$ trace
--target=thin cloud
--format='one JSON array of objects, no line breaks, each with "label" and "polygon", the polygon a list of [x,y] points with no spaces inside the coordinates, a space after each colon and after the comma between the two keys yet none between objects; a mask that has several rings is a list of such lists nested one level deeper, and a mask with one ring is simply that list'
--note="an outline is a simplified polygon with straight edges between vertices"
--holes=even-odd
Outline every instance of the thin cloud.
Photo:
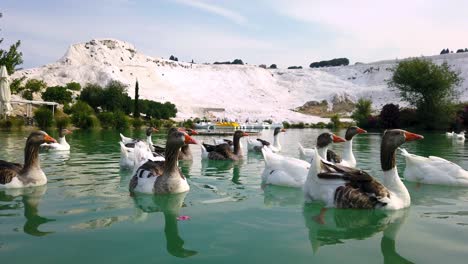
[{"label": "thin cloud", "polygon": [[197,8],[210,13],[220,16],[232,21],[233,22],[240,25],[243,25],[247,23],[247,18],[238,13],[219,6],[218,6],[201,1],[195,0],[176,0],[176,2],[185,5]]}]

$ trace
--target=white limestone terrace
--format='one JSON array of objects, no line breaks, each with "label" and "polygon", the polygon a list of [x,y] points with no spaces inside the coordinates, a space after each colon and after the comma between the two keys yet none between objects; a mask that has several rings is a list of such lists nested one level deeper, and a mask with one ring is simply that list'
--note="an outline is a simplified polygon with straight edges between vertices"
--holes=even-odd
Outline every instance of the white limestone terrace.
[{"label": "white limestone terrace", "polygon": [[[36,68],[22,70],[15,73],[12,78],[24,77],[45,80],[50,85],[62,85],[74,81],[82,84],[93,83],[104,85],[111,79],[120,81],[128,85],[128,93],[133,98],[135,81],[138,77],[140,88],[140,98],[163,102],[168,101],[175,103],[179,111],[177,118],[202,117],[204,108],[224,108],[225,112],[212,112],[216,116],[244,120],[260,120],[271,119],[277,122],[283,121],[316,123],[321,121],[328,122],[328,119],[301,114],[290,110],[313,100],[317,101],[328,100],[330,104],[333,98],[347,98],[355,101],[361,97],[372,99],[374,107],[378,108],[389,102],[400,103],[398,96],[387,87],[386,81],[391,75],[390,69],[396,65],[396,60],[385,61],[366,64],[315,69],[306,68],[298,70],[276,69],[278,70],[265,69],[252,65],[227,65],[195,64],[184,62],[179,62],[148,56],[137,51],[133,44],[113,39],[95,39],[88,42],[71,45],[63,57],[56,62]],[[468,52],[427,57],[437,63],[447,62],[462,73],[463,79],[468,80]],[[468,99],[468,82],[464,81],[460,90],[463,100]]]}]

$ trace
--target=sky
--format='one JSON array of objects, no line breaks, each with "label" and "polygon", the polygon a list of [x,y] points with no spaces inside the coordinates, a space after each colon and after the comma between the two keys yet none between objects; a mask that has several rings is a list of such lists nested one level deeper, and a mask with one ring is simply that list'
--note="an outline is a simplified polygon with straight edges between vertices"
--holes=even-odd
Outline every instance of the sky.
[{"label": "sky", "polygon": [[0,38],[4,38],[2,49],[18,40],[22,41],[21,49],[24,60],[23,68],[35,67],[54,62],[63,56],[70,45],[88,41],[94,38],[111,38],[123,40],[135,45],[137,50],[147,55],[166,58],[173,54],[183,61],[208,62],[233,60],[238,58],[250,64],[276,64],[280,67],[299,65],[306,67],[312,62],[347,56],[352,63],[438,54],[444,47],[453,50],[468,47],[468,0],[415,0],[407,1],[399,0],[387,1],[365,0],[205,0],[54,0],[0,0],[0,12],[4,14],[0,21]]}]

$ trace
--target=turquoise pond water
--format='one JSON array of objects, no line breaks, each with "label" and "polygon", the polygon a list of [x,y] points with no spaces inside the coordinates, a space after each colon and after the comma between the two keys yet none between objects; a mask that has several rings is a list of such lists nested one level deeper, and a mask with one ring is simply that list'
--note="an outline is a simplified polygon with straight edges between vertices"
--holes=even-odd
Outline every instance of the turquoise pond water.
[{"label": "turquoise pond water", "polygon": [[[189,178],[190,192],[169,198],[146,195],[130,196],[127,190],[131,172],[119,170],[119,133],[112,131],[76,131],[67,139],[71,146],[71,155],[59,155],[52,153],[40,153],[42,166],[49,179],[47,187],[0,191],[0,259],[5,263],[253,263],[466,263],[468,256],[468,188],[421,185],[405,182],[412,197],[411,208],[394,212],[359,210],[327,210],[324,225],[314,220],[321,208],[320,203],[304,204],[302,190],[269,186],[262,187],[260,177],[264,164],[261,155],[249,153],[241,163],[209,161],[201,162],[199,146],[191,146],[194,154],[194,162],[180,162],[181,169]],[[404,145],[410,152],[421,155],[437,155],[468,168],[468,144],[456,143],[442,134],[424,134],[426,139]],[[353,143],[358,166],[381,179],[379,156],[381,134],[358,135]],[[22,162],[25,138],[30,133],[25,132],[0,132],[0,159]],[[284,155],[298,157],[297,141],[310,148],[321,130],[291,130],[281,136]],[[399,176],[403,176],[404,160],[398,156]],[[152,139],[157,143],[164,143],[164,134],[157,134]],[[260,137],[271,140],[273,131],[265,130]],[[177,221],[176,216],[189,216],[191,220]],[[143,136],[143,132],[131,132],[127,135]],[[208,137],[194,136],[199,140],[211,141]],[[343,146],[336,144],[332,147],[339,152]],[[183,202],[181,209],[176,205]],[[343,136],[344,130],[337,133]]]}]

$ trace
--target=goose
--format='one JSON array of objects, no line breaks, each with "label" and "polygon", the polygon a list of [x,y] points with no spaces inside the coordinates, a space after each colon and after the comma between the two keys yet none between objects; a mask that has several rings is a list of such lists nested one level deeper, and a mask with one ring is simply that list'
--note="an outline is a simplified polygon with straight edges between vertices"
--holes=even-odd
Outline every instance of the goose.
[{"label": "goose", "polygon": [[189,191],[189,186],[185,177],[177,166],[177,159],[181,147],[185,144],[197,144],[197,142],[185,132],[176,131],[169,135],[166,144],[165,161],[157,161],[149,160],[147,161],[137,169],[129,184],[129,189],[131,193],[153,193],[157,194],[180,193]]},{"label": "goose", "polygon": [[[178,160],[193,160],[193,156],[190,148],[188,144],[185,144],[181,149],[180,154],[179,152]],[[189,136],[198,135],[198,131],[192,129],[174,128],[170,128],[172,129],[168,130],[168,135],[176,131],[179,131],[186,132]],[[153,144],[154,150],[159,156],[164,156],[165,151],[165,147],[162,147],[154,145]]]},{"label": "goose", "polygon": [[253,140],[249,138],[248,138],[247,142],[248,150],[250,151],[261,152],[261,149],[265,146],[266,146],[276,153],[281,151],[281,146],[279,140],[279,134],[282,132],[286,132],[286,130],[279,127],[274,128],[274,142],[275,143],[271,144],[267,141],[258,138],[257,140]]},{"label": "goose", "polygon": [[454,131],[450,132],[446,132],[446,136],[449,137],[453,137],[455,133]]},{"label": "goose", "polygon": [[[262,182],[267,184],[290,187],[302,187],[306,180],[310,165],[307,161],[290,157],[286,157],[272,152],[269,148],[265,147],[262,150],[265,163],[265,168],[262,174]],[[322,152],[322,155],[325,155],[327,146],[333,142],[344,142],[344,139],[331,133],[327,132],[321,134],[318,139],[318,145],[323,147],[320,147],[317,152]]]},{"label": "goose", "polygon": [[70,150],[70,146],[66,140],[65,136],[73,133],[73,132],[67,129],[60,129],[59,132],[59,136],[58,143],[45,143],[40,145],[43,149],[59,151],[68,151]]},{"label": "goose", "polygon": [[458,165],[442,158],[434,156],[424,157],[408,153],[408,151],[404,149],[400,149],[400,150],[406,161],[406,167],[404,173],[405,179],[409,181],[427,184],[432,184],[454,186],[461,186],[468,187],[468,171],[465,170]]},{"label": "goose", "polygon": [[465,139],[465,132],[463,131],[457,134],[455,134],[456,136],[456,140],[459,141],[464,141]]},{"label": "goose", "polygon": [[[133,148],[135,143],[140,140],[127,137],[120,133],[121,141],[125,146],[129,148]],[[152,133],[154,133],[160,131],[156,128],[152,127],[148,127],[145,132],[145,133],[147,137],[147,143],[151,146],[153,145],[152,138]]]},{"label": "goose", "polygon": [[408,207],[411,201],[409,193],[405,186],[398,175],[396,164],[395,153],[396,149],[405,142],[416,140],[423,139],[423,136],[399,129],[388,130],[384,133],[381,145],[381,165],[384,175],[383,184],[362,170],[347,167],[330,163],[320,158],[317,153],[312,161],[304,187],[305,199],[309,202],[315,200],[319,200],[324,202],[326,207],[368,209],[375,209],[396,210]]},{"label": "goose", "polygon": [[[343,158],[331,150],[326,147],[329,145],[323,145],[327,142],[321,142],[317,138],[317,148],[321,157],[327,159],[327,161],[333,162],[345,166],[352,167],[356,167],[356,160],[353,153],[352,149],[353,137],[359,134],[367,133],[367,131],[360,128],[356,126],[351,126],[346,130],[345,137],[345,145],[343,151]],[[299,149],[300,157],[305,160],[311,160],[314,155],[314,149],[304,148],[299,142]]]},{"label": "goose", "polygon": [[221,160],[231,160],[236,161],[242,158],[243,154],[240,148],[240,139],[245,136],[248,136],[248,134],[240,130],[234,132],[233,138],[233,142],[234,150],[231,150],[231,148],[228,144],[212,145],[205,144],[201,144],[201,155],[202,159]]},{"label": "goose", "polygon": [[32,131],[26,141],[24,152],[24,165],[17,163],[8,162],[0,159],[0,188],[19,188],[37,186],[45,185],[47,182],[47,178],[40,166],[40,161],[38,156],[40,145],[44,143],[56,143],[56,140],[43,131]]},{"label": "goose", "polygon": [[[317,150],[322,158],[326,158],[331,161],[338,163],[341,162],[341,158],[334,153],[328,150],[328,146],[332,143],[346,142],[346,140],[329,132],[321,133],[317,138]],[[315,149],[303,148],[299,142],[299,151],[301,159],[310,161],[314,157],[315,153]]]}]

